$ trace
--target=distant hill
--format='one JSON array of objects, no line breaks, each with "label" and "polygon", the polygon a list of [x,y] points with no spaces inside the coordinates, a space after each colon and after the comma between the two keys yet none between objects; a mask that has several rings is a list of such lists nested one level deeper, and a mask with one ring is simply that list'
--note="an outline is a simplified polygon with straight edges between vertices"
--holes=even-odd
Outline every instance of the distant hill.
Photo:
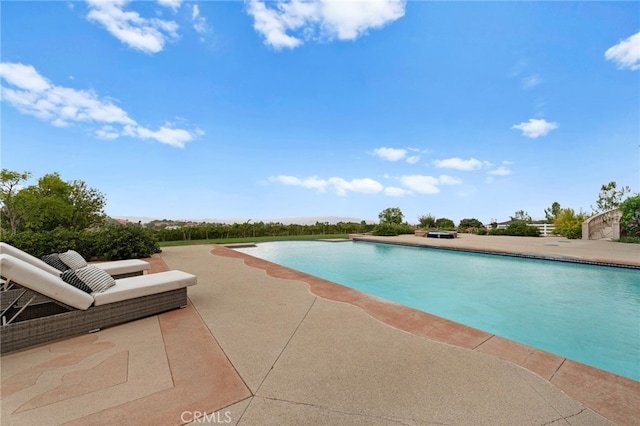
[{"label": "distant hill", "polygon": [[[304,217],[282,218],[252,218],[248,219],[244,218],[210,219],[186,219],[182,218],[176,219],[165,217],[160,218],[129,216],[114,216],[111,218],[121,221],[127,221],[131,223],[140,223],[145,224],[153,221],[166,220],[171,222],[212,223],[223,223],[227,224],[240,223],[244,223],[250,220],[253,223],[259,222],[270,223],[281,223],[286,225],[290,224],[307,225],[312,225],[318,222],[326,222],[333,224],[340,222],[347,222],[360,223],[363,219],[359,218],[330,216],[318,217]],[[376,221],[364,219],[368,223],[376,223]]]}]

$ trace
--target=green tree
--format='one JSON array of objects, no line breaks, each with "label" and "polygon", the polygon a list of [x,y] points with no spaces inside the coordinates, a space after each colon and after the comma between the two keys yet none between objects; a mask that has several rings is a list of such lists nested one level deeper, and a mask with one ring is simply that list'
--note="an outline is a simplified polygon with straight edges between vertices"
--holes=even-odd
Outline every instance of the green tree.
[{"label": "green tree", "polygon": [[436,227],[443,230],[455,230],[455,226],[454,222],[450,219],[446,218],[438,218],[436,221]]},{"label": "green tree", "polygon": [[629,197],[620,203],[618,207],[622,214],[621,223],[623,231],[630,237],[640,236],[640,194],[637,194]]},{"label": "green tree", "polygon": [[482,222],[475,218],[466,218],[461,220],[459,224],[459,228],[461,231],[465,230],[469,228],[484,228],[484,224]]},{"label": "green tree", "polygon": [[529,223],[533,222],[530,216],[527,212],[523,210],[520,210],[515,212],[514,216],[509,217],[513,221],[520,221],[528,223]]},{"label": "green tree", "polygon": [[612,181],[607,184],[602,186],[596,203],[596,207],[591,206],[595,214],[596,213],[600,213],[617,208],[625,194],[630,192],[630,188],[627,186],[621,187],[618,191],[616,181]]},{"label": "green tree", "polygon": [[388,208],[379,213],[378,217],[381,223],[402,224],[404,216],[400,208],[397,207],[393,208]]},{"label": "green tree", "polygon": [[436,218],[429,213],[428,215],[423,215],[418,217],[418,219],[420,226],[424,229],[428,229],[435,228],[436,224]]},{"label": "green tree", "polygon": [[51,173],[40,178],[37,185],[33,185],[23,189],[14,196],[14,206],[19,212],[23,220],[22,226],[18,230],[26,229],[34,231],[51,231],[59,227],[74,230],[81,230],[104,223],[106,216],[103,211],[105,199],[104,195],[95,189],[87,187],[85,182],[81,181],[64,182],[57,173]]},{"label": "green tree", "polygon": [[582,212],[576,214],[574,210],[570,208],[566,208],[560,210],[554,222],[554,234],[562,235],[570,239],[578,239],[582,237],[582,224],[587,218],[586,214]]},{"label": "green tree", "polygon": [[85,182],[80,180],[75,180],[69,183],[71,191],[69,199],[73,207],[72,211],[71,224],[72,228],[81,230],[104,224],[106,219],[106,215],[103,210],[106,204],[106,198],[101,192],[94,188],[89,188]]},{"label": "green tree", "polygon": [[21,173],[3,168],[0,172],[0,226],[4,227],[4,223],[8,222],[11,235],[15,235],[22,219],[22,212],[17,207],[14,202],[14,196],[18,193],[21,183],[29,179],[31,173],[27,171]]},{"label": "green tree", "polygon": [[562,209],[561,208],[560,204],[558,202],[554,202],[550,208],[544,210],[545,216],[548,224],[549,223],[553,223],[560,213]]}]

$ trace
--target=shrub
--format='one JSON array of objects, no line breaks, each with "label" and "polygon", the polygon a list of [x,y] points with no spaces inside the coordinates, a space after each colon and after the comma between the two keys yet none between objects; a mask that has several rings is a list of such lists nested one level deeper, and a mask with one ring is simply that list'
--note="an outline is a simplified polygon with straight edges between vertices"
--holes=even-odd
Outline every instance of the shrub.
[{"label": "shrub", "polygon": [[562,235],[569,239],[578,239],[582,237],[582,223],[586,220],[586,216],[583,212],[576,214],[573,209],[568,208],[560,210],[554,222],[554,234]]},{"label": "shrub", "polygon": [[430,214],[426,215],[423,215],[418,217],[419,222],[420,226],[424,229],[428,229],[435,228],[436,224],[436,218]]},{"label": "shrub", "polygon": [[478,235],[487,235],[487,229],[483,227],[482,228],[478,228],[474,229],[474,233]]},{"label": "shrub", "polygon": [[106,260],[112,260],[136,258],[145,258],[161,251],[154,234],[153,231],[139,226],[126,226],[120,225],[111,227],[97,233],[96,239],[95,255]]},{"label": "shrub", "polygon": [[538,228],[530,226],[526,223],[522,221],[514,221],[508,225],[506,229],[507,235],[516,236],[533,236],[537,237],[541,234]]},{"label": "shrub", "polygon": [[90,258],[93,251],[93,244],[88,232],[76,231],[67,230],[67,229],[58,228],[52,231],[44,232],[24,231],[11,236],[9,235],[3,235],[3,241],[4,241],[39,258],[47,254],[54,253],[64,252],[71,249],[76,251],[86,258]]},{"label": "shrub", "polygon": [[477,219],[475,218],[465,218],[467,219],[462,219],[459,224],[458,229],[461,232],[467,232],[466,230],[470,228],[472,229],[475,228],[484,228],[484,224]]},{"label": "shrub", "polygon": [[621,220],[621,226],[623,231],[627,236],[634,237],[640,237],[640,194],[629,197],[622,202],[618,207],[622,215]]},{"label": "shrub", "polygon": [[633,237],[625,236],[627,237],[622,237],[617,241],[623,243],[627,243],[640,244],[640,237]]},{"label": "shrub", "polygon": [[28,231],[21,232],[14,235],[2,235],[2,240],[39,258],[47,254],[64,252],[71,249],[76,251],[86,259],[98,258],[106,260],[114,260],[149,257],[155,253],[159,253],[160,249],[154,236],[153,231],[136,226],[124,226],[118,226],[96,231],[75,231],[59,228],[53,231],[38,232]]},{"label": "shrub", "polygon": [[386,222],[382,222],[375,227],[373,231],[373,235],[378,236],[396,236],[402,234],[408,234],[413,233],[413,228],[407,224],[399,224]]},{"label": "shrub", "polygon": [[575,227],[566,231],[564,236],[568,239],[581,239],[582,237],[582,228],[580,227]]},{"label": "shrub", "polygon": [[443,230],[455,230],[456,228],[454,223],[451,219],[445,218],[440,218],[436,220],[436,227]]},{"label": "shrub", "polygon": [[491,235],[497,235],[520,236],[530,236],[539,237],[540,233],[539,229],[535,227],[527,225],[527,223],[520,221],[514,221],[507,226],[508,227],[503,229],[499,228],[492,229],[487,232]]}]

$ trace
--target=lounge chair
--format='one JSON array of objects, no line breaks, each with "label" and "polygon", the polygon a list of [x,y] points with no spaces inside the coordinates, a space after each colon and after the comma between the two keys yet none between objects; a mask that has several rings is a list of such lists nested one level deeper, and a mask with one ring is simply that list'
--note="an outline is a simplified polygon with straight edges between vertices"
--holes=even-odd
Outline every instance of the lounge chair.
[{"label": "lounge chair", "polygon": [[64,281],[59,277],[21,259],[2,253],[0,257],[0,276],[5,279],[4,290],[0,292],[0,354],[55,340],[100,329],[182,307],[187,305],[187,287],[198,283],[195,275],[176,270],[114,280],[115,285],[102,292],[89,294]]},{"label": "lounge chair", "polygon": [[[138,259],[129,259],[124,260],[105,262],[96,262],[91,264],[99,268],[104,270],[116,279],[140,275],[143,275],[150,267],[149,263]],[[29,263],[54,275],[59,276],[61,271],[46,263],[42,260],[26,252],[4,242],[0,242],[0,254],[7,254]]]}]

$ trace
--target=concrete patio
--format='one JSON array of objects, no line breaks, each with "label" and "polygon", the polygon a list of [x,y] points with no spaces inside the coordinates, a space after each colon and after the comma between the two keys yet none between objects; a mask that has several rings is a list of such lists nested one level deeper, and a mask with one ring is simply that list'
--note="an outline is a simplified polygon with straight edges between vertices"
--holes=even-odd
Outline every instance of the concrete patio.
[{"label": "concrete patio", "polygon": [[[204,245],[166,248],[151,260],[153,273],[167,268],[184,270],[198,275],[198,285],[189,288],[189,307],[81,336],[1,356],[1,421],[2,425],[99,424],[163,425],[186,424],[295,425],[309,424],[386,425],[394,424],[511,425],[573,425],[640,424],[640,383],[368,295],[219,246]],[[520,239],[511,237],[481,237],[464,235],[455,240],[437,240],[407,236],[385,239],[389,243],[447,245],[458,248],[569,257],[640,266],[638,246],[595,241],[570,241],[557,238]]]}]

